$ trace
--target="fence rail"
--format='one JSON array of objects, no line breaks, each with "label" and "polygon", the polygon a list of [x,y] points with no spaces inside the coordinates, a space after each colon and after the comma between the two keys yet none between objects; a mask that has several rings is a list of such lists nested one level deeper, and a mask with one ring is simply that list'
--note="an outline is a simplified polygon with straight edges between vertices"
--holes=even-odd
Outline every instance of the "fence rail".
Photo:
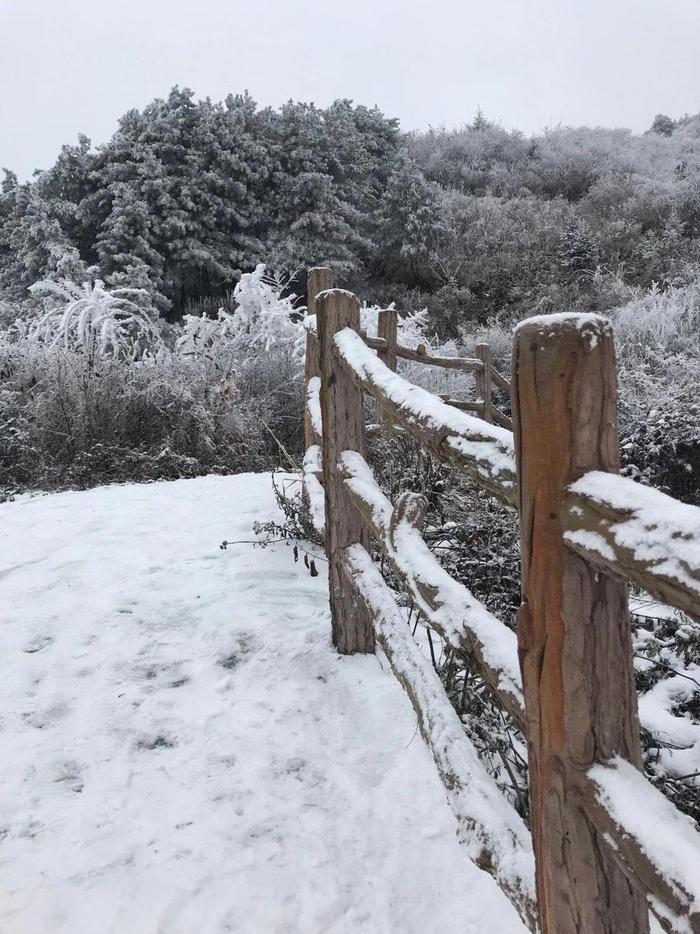
[{"label": "fence rail", "polygon": [[[472,859],[496,879],[530,929],[549,934],[647,932],[649,907],[666,930],[700,932],[700,835],[642,775],[639,730],[625,580],[631,580],[655,596],[700,619],[700,511],[619,476],[614,355],[610,323],[596,315],[555,315],[529,319],[515,330],[512,385],[493,368],[488,345],[478,345],[474,358],[442,358],[398,345],[396,311],[381,312],[378,339],[361,333],[359,302],[353,294],[334,288],[331,270],[317,269],[310,272],[307,328],[305,493],[328,556],[333,641],[340,652],[372,652],[377,639],[415,708],[421,733],[432,753],[460,827],[460,838]],[[468,475],[500,502],[519,511],[523,565],[517,636],[441,567],[422,538],[426,502],[417,494],[404,494],[393,506],[376,482],[364,455],[364,394],[376,401],[380,425],[389,435],[398,427],[438,460]],[[528,740],[532,837],[486,773],[437,679],[402,620],[392,594],[369,557],[371,536],[377,541],[427,622],[455,652],[476,662],[491,690]],[[477,400],[458,407],[412,384],[396,373],[397,357],[475,373]],[[492,400],[492,385],[510,394],[515,432],[507,431]],[[482,418],[461,410],[472,405]]]}]

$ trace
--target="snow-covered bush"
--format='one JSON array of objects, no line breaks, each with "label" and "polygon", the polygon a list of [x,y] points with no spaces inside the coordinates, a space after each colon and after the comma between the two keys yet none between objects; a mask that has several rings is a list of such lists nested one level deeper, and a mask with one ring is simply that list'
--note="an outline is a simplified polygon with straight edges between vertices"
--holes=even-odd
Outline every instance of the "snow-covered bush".
[{"label": "snow-covered bush", "polygon": [[127,363],[111,357],[94,360],[80,351],[72,351],[16,336],[0,338],[0,495],[28,489],[82,488],[113,481],[139,481],[273,468],[281,462],[280,446],[299,460],[303,435],[302,383],[298,378],[298,362],[282,350],[240,365],[234,379],[212,378],[210,369],[171,354],[159,359]]},{"label": "snow-covered bush", "polygon": [[0,300],[0,329],[8,329],[15,321],[19,315],[18,309],[11,305],[10,303]]},{"label": "snow-covered bush", "polygon": [[285,284],[280,278],[266,274],[264,264],[259,264],[252,273],[244,274],[234,290],[234,297],[237,307],[232,317],[232,336],[238,350],[256,354],[269,352],[272,348],[289,347],[297,358],[303,357],[305,345],[305,333],[301,324],[301,314],[294,308],[295,294],[281,297]]},{"label": "snow-covered bush", "polygon": [[615,334],[620,401],[621,441],[625,472],[636,479],[651,484],[688,503],[700,504],[700,409],[698,403],[698,387],[700,383],[700,275],[683,285],[661,292],[656,288],[611,313]]},{"label": "snow-covered bush", "polygon": [[235,342],[235,333],[233,323],[234,315],[220,307],[215,318],[205,314],[197,315],[186,314],[183,319],[182,331],[176,340],[175,351],[178,356],[205,365],[209,364],[213,370],[222,373],[229,373],[235,363],[238,348]]},{"label": "snow-covered bush", "polygon": [[[436,337],[431,333],[430,318],[426,308],[418,310],[409,310],[398,315],[398,342],[404,346],[415,349],[418,344],[422,343],[429,347],[436,341]],[[362,329],[370,336],[376,337],[378,332],[378,316],[381,309],[378,305],[366,305],[361,308],[360,315]],[[395,304],[391,303],[387,308],[393,308]]]},{"label": "snow-covered bush", "polygon": [[294,308],[295,295],[281,296],[286,285],[283,281],[266,273],[265,264],[259,264],[253,272],[242,275],[233,293],[236,306],[232,312],[220,306],[215,318],[205,314],[184,316],[182,333],[176,344],[176,352],[181,356],[209,362],[218,371],[229,371],[236,360],[246,359],[270,352],[272,349],[288,351],[299,360],[304,356],[305,334],[301,326],[302,314]]},{"label": "snow-covered bush", "polygon": [[631,371],[637,370],[644,378],[649,373],[659,372],[662,377],[666,377],[680,369],[685,370],[689,367],[694,371],[698,368],[700,356],[700,270],[695,277],[683,285],[669,288],[662,292],[656,285],[646,294],[635,299],[610,313],[614,325],[619,359],[624,369]]},{"label": "snow-covered bush", "polygon": [[79,286],[65,279],[58,282],[43,280],[32,285],[29,291],[36,296],[45,296],[48,307],[43,317],[30,327],[31,337],[48,344],[84,353],[92,360],[105,357],[120,358],[130,361],[154,354],[163,349],[162,340],[157,325],[147,312],[134,300],[146,298],[144,290],[125,288],[107,290],[102,281],[86,282]]},{"label": "snow-covered bush", "polygon": [[141,290],[106,289],[101,282],[80,287],[68,282],[37,284],[34,294],[46,297],[46,312],[39,320],[20,319],[0,334],[0,489],[49,488],[92,485],[113,480],[141,480],[272,467],[300,456],[303,433],[302,332],[292,296],[281,298],[283,283],[265,275],[264,265],[242,278],[233,313],[222,309],[216,318],[188,315],[182,327],[156,325],[140,304]]}]

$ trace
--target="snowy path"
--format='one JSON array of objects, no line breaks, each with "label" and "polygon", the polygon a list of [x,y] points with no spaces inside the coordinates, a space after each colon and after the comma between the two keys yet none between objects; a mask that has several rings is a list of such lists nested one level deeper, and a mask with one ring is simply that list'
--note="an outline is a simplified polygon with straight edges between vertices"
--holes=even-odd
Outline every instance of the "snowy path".
[{"label": "snowy path", "polygon": [[0,928],[2,934],[274,934],[432,934],[508,934],[525,930],[491,880],[470,865],[456,841],[455,826],[430,757],[415,729],[415,716],[399,685],[376,657],[339,658],[329,645],[325,573],[311,579],[283,544],[262,550],[242,545],[219,551],[221,539],[250,539],[252,522],[276,514],[268,475],[245,475],[65,493],[0,505],[0,597],[3,645],[0,684],[0,736],[3,764],[0,791]]}]

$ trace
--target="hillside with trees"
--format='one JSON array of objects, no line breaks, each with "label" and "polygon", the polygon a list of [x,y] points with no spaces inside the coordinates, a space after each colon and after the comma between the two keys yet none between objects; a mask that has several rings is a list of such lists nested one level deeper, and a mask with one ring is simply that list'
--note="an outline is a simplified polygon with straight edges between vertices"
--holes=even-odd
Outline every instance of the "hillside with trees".
[{"label": "hillside with trees", "polygon": [[700,117],[656,117],[649,131],[640,135],[617,129],[557,127],[530,138],[491,122],[481,113],[465,128],[406,134],[380,111],[341,100],[324,109],[292,101],[278,109],[259,108],[248,95],[229,95],[224,102],[197,101],[189,90],[174,88],[167,97],[125,114],[110,142],[94,148],[86,137],[63,148],[54,165],[22,184],[6,169],[0,199],[0,301],[31,310],[27,289],[38,280],[103,280],[108,287],[144,288],[151,307],[172,322],[194,309],[217,309],[241,278],[263,261],[278,273],[294,277],[302,293],[304,271],[309,265],[330,264],[346,284],[369,298],[412,307],[427,306],[438,331],[454,337],[465,324],[568,307],[605,310],[630,297],[631,290],[678,285],[693,278],[700,255]]}]

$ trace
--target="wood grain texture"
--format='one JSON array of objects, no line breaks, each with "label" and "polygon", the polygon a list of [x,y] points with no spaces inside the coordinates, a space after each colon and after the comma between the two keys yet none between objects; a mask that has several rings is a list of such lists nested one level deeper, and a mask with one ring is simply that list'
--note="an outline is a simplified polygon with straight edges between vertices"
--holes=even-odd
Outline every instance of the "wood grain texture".
[{"label": "wood grain texture", "polygon": [[[385,342],[385,346],[377,351],[378,356],[389,369],[396,373],[397,365],[397,357],[396,353],[398,334],[398,315],[395,309],[383,309],[378,312],[378,337]],[[382,410],[381,404],[376,402],[377,420],[385,429],[390,438],[393,434],[393,422],[390,416]]]},{"label": "wood grain texture", "polygon": [[489,423],[493,422],[492,401],[492,392],[493,388],[492,375],[492,358],[490,345],[486,343],[478,343],[475,348],[475,357],[480,360],[482,364],[482,368],[475,373],[476,393],[477,399],[481,401],[483,406],[483,419]]},{"label": "wood grain texture", "polygon": [[527,321],[516,330],[512,367],[516,455],[518,465],[522,563],[522,603],[518,616],[518,640],[527,719],[533,840],[536,857],[541,934],[645,934],[648,930],[648,911],[644,895],[620,868],[604,838],[585,814],[583,798],[586,771],[594,762],[604,762],[617,753],[638,767],[641,760],[626,584],[602,572],[564,546],[561,510],[565,487],[590,470],[619,472],[615,363],[611,330],[606,320],[586,315]]},{"label": "wood grain texture", "polygon": [[321,405],[323,428],[323,461],[326,527],[325,542],[329,568],[329,585],[333,643],[341,654],[374,653],[374,632],[365,607],[342,572],[342,549],[351,544],[359,544],[369,548],[369,534],[362,519],[349,499],[338,469],[339,455],[346,450],[355,451],[364,456],[363,392],[351,379],[346,368],[338,365],[332,352],[335,333],[347,327],[359,330],[360,323],[359,302],[355,296],[342,290],[332,289],[322,293],[316,303],[317,325],[320,349],[321,379]]},{"label": "wood grain texture", "polygon": [[508,395],[510,395],[511,385],[509,381],[499,373],[496,369],[492,368],[492,383]]},{"label": "wood grain texture", "polygon": [[[309,270],[307,282],[307,315],[312,315],[316,313],[316,298],[318,294],[333,287],[335,283],[335,278],[331,269],[323,267],[314,267]],[[320,376],[320,367],[319,344],[315,335],[307,330],[306,341],[305,370],[304,376],[305,386],[308,386],[309,380],[314,377]],[[308,412],[305,408],[304,418],[305,448],[308,448],[317,442]]]}]

